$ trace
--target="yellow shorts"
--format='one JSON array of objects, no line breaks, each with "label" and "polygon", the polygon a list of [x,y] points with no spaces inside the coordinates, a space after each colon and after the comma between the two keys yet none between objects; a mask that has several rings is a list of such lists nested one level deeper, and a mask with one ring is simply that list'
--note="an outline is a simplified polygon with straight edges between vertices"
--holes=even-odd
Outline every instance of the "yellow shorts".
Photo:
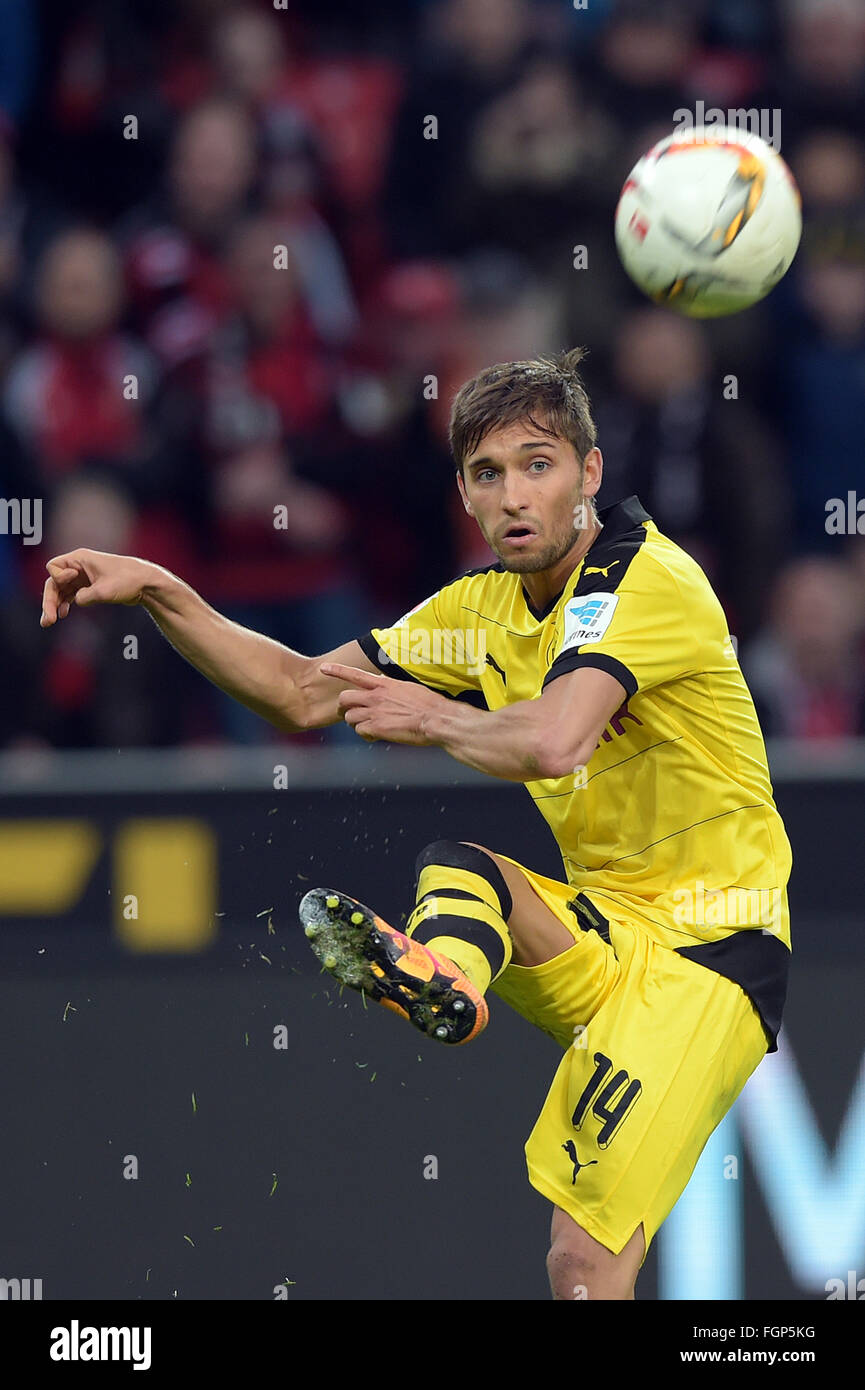
[{"label": "yellow shorts", "polygon": [[526,1147],[529,1182],[614,1254],[619,1254],[641,1222],[647,1248],[687,1184],[705,1144],[765,1054],[768,1043],[760,1018],[746,993],[734,982],[656,943],[625,916],[609,921],[609,944],[597,930],[585,930],[569,905],[576,896],[573,886],[547,879],[508,859],[571,933],[575,944],[553,959],[536,967],[507,966],[491,988],[524,1017],[554,1038],[566,1050]]}]

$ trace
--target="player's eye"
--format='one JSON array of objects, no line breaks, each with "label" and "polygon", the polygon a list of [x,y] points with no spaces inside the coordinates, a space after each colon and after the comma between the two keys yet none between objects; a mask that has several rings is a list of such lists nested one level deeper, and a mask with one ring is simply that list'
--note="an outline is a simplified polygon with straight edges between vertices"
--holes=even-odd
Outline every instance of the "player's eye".
[{"label": "player's eye", "polygon": [[538,458],[533,460],[530,467],[534,467],[536,464],[540,464],[546,469],[549,465],[549,461],[542,458]]},{"label": "player's eye", "polygon": [[476,476],[476,480],[480,481],[487,477],[495,477],[496,475],[495,470],[491,469],[482,469]]}]

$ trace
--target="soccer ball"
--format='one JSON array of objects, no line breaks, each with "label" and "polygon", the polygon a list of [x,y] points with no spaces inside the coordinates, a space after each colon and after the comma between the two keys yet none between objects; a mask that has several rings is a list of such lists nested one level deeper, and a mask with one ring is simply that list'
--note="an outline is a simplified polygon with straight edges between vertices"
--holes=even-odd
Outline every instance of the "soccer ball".
[{"label": "soccer ball", "polygon": [[700,126],[676,132],[655,145],[637,162],[623,187],[615,214],[615,235],[619,256],[630,277],[653,300],[691,317],[714,317],[737,312],[762,299],[783,277],[795,256],[801,233],[800,194],[785,162],[762,138],[731,126]]}]

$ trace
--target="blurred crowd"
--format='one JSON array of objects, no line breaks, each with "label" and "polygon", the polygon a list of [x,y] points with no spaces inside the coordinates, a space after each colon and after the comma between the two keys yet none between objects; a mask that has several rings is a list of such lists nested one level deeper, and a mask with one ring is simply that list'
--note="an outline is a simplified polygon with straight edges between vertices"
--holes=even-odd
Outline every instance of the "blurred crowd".
[{"label": "blurred crowd", "polygon": [[[459,383],[487,364],[582,344],[590,350],[584,369],[606,465],[601,505],[635,491],[661,527],[700,559],[723,602],[768,735],[835,739],[865,734],[865,535],[827,532],[827,502],[865,491],[865,0],[593,0],[583,8],[566,0],[162,0],[5,0],[0,9],[0,497],[44,499],[42,543],[0,533],[0,742],[5,746],[146,746],[273,737],[267,726],[221,697],[174,655],[144,613],[126,608],[83,611],[47,634],[37,625],[46,558],[77,546],[142,555],[180,573],[222,611],[307,653],[318,654],[397,616],[458,573],[492,558],[458,502],[446,439],[449,402]],[[779,110],[781,149],[801,188],[806,231],[793,271],[762,306],[703,324],[654,308],[630,285],[616,258],[611,225],[619,188],[637,157],[701,99],[707,108]],[[309,740],[354,736],[345,727]]]}]

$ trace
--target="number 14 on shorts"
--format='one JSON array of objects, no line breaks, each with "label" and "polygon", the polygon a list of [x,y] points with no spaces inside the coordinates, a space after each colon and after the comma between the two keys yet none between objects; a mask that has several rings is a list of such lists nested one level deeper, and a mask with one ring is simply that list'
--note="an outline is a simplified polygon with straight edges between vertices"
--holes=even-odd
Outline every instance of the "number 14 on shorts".
[{"label": "number 14 on shorts", "polygon": [[579,1132],[586,1117],[590,1113],[602,1123],[596,1141],[599,1148],[604,1149],[608,1147],[642,1092],[642,1082],[638,1079],[629,1077],[628,1072],[621,1069],[615,1070],[613,1061],[600,1051],[593,1054],[594,1069],[577,1102],[572,1115],[572,1125]]}]

